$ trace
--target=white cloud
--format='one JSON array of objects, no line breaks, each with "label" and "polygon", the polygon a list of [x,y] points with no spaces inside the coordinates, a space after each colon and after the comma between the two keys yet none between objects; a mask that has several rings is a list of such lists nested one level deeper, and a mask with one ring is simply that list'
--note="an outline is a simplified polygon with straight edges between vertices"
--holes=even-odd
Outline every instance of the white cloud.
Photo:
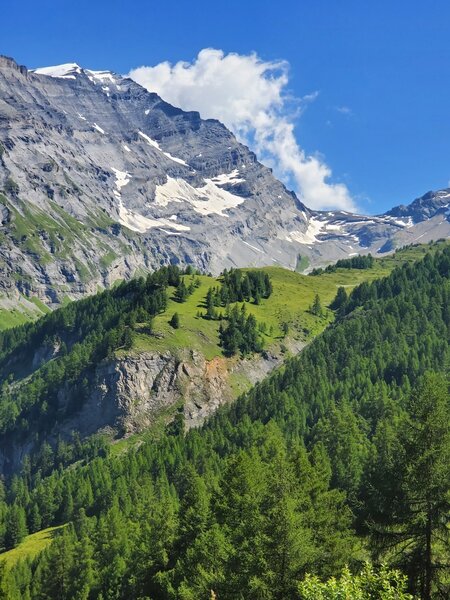
[{"label": "white cloud", "polygon": [[352,109],[349,107],[344,105],[342,106],[337,106],[335,107],[336,111],[342,114],[347,116],[351,116],[353,113]]},{"label": "white cloud", "polygon": [[284,61],[264,61],[255,54],[243,55],[232,53],[225,55],[223,51],[208,48],[200,51],[193,63],[179,62],[173,65],[166,61],[153,67],[143,66],[132,70],[129,76],[149,90],[157,93],[168,102],[185,110],[198,110],[203,118],[217,118],[234,132],[239,139],[251,147],[261,160],[273,168],[275,173],[289,185],[293,185],[306,205],[312,208],[353,210],[356,206],[345,184],[330,182],[331,170],[319,155],[307,155],[297,142],[294,131],[295,119],[306,105],[317,97],[318,91],[299,99],[293,98],[285,91],[288,84],[288,63]]}]

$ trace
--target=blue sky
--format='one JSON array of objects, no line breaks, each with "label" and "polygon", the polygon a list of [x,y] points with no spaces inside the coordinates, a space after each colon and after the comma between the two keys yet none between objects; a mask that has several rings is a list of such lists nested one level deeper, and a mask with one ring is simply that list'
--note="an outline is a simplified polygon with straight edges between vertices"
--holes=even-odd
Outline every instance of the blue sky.
[{"label": "blue sky", "polygon": [[[163,62],[194,61],[201,49],[212,48],[245,56],[256,51],[260,62],[282,60],[289,62],[288,80],[283,89],[284,98],[303,98],[318,92],[310,102],[301,102],[302,112],[295,120],[295,137],[306,156],[316,156],[333,171],[331,182],[345,184],[358,207],[368,212],[381,212],[395,204],[408,202],[430,189],[446,187],[450,178],[450,42],[450,5],[445,2],[332,1],[207,1],[175,2],[92,0],[66,1],[2,0],[0,51],[31,67],[50,65],[73,61],[93,69],[110,69],[124,74],[141,65],[151,66]],[[285,102],[291,123],[296,104],[294,100]]]}]

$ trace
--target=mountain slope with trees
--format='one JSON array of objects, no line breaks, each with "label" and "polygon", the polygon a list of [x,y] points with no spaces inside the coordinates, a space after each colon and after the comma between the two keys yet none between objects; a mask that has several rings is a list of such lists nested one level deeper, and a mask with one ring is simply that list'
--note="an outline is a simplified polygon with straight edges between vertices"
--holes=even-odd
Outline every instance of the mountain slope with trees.
[{"label": "mountain slope with trees", "polygon": [[[220,278],[196,274],[191,268],[184,273],[177,267],[164,267],[147,277],[120,284],[114,288],[57,310],[32,323],[0,332],[0,433],[1,468],[5,474],[14,472],[25,454],[32,454],[31,469],[46,474],[54,467],[103,453],[106,440],[99,437],[86,441],[86,436],[107,430],[113,438],[140,432],[159,419],[185,418],[188,426],[197,425],[220,404],[232,400],[284,360],[291,350],[296,352],[323,330],[334,316],[327,308],[341,285],[348,292],[359,282],[378,278],[399,264],[421,256],[426,247],[414,247],[400,251],[391,257],[373,261],[372,267],[366,270],[342,268],[312,278],[278,268],[225,271]],[[435,252],[442,243],[428,248]]]},{"label": "mountain slope with trees", "polygon": [[[449,356],[450,298],[450,248],[444,248],[416,263],[399,266],[388,277],[358,286],[347,298],[341,298],[338,319],[303,351],[229,407],[224,407],[200,429],[185,433],[173,427],[154,441],[122,455],[100,456],[83,466],[55,471],[47,477],[24,470],[6,486],[0,509],[4,541],[18,525],[33,531],[62,523],[70,523],[36,559],[18,563],[2,577],[6,598],[86,599],[90,598],[193,599],[281,599],[338,598],[338,590],[353,589],[363,598],[407,598],[402,576],[385,570],[377,575],[379,563],[402,570],[410,592],[425,600],[448,598],[450,550],[447,523],[449,511],[450,411],[447,372]],[[350,585],[344,566],[362,574]],[[364,569],[367,560],[376,566]]]}]

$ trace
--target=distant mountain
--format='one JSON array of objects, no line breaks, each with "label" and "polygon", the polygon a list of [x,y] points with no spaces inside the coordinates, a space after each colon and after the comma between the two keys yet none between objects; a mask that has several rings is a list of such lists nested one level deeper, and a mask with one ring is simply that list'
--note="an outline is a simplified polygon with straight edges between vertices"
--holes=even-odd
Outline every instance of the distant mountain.
[{"label": "distant mountain", "polygon": [[107,71],[90,71],[73,63],[30,71],[6,57],[0,57],[0,293],[3,305],[8,298],[36,297],[48,304],[59,304],[67,298],[78,298],[121,280],[168,263],[192,264],[201,270],[216,273],[233,266],[281,265],[292,269],[321,265],[356,253],[381,253],[407,243],[447,236],[450,230],[446,215],[440,223],[434,215],[426,226],[413,215],[388,214],[372,218],[340,212],[317,212],[309,210],[293,192],[288,191],[226,127],[216,120],[202,120],[198,112],[183,112],[129,79]]},{"label": "distant mountain", "polygon": [[448,215],[450,212],[449,208],[450,204],[450,188],[436,192],[430,191],[406,206],[402,205],[395,207],[386,213],[386,215],[409,220],[410,225],[419,223],[426,220],[439,216]]}]

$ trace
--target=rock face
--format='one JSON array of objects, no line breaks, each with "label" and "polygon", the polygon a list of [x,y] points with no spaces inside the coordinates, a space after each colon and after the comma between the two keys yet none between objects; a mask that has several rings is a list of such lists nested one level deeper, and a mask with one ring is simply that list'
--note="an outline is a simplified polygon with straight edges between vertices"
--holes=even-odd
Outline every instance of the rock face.
[{"label": "rock face", "polygon": [[[63,435],[69,435],[71,431],[77,430],[84,436],[106,429],[114,432],[119,437],[144,430],[153,424],[163,412],[173,413],[176,408],[183,412],[186,428],[197,427],[221,405],[232,400],[237,395],[230,384],[234,373],[250,385],[256,383],[282,362],[282,356],[278,354],[257,355],[245,360],[229,359],[219,356],[209,360],[196,350],[181,350],[175,355],[171,353],[144,352],[101,364],[97,368],[93,377],[88,399],[79,413],[64,424],[58,431]],[[304,346],[298,342],[293,350],[298,351]],[[64,398],[64,389],[60,394]]]},{"label": "rock face", "polygon": [[14,278],[24,293],[40,295],[44,300],[57,302],[63,294],[78,297],[120,278],[170,262],[180,262],[216,272],[227,266],[280,263],[294,267],[297,255],[296,244],[285,240],[286,229],[307,230],[308,210],[217,120],[201,120],[198,113],[180,111],[131,81],[111,73],[84,70],[74,65],[33,73],[5,58],[0,58],[0,197],[3,240],[0,252],[3,265],[3,287]]},{"label": "rock face", "polygon": [[[402,207],[378,217],[310,211],[217,120],[202,120],[197,112],[183,112],[128,79],[107,71],[91,71],[72,64],[29,71],[8,58],[0,56],[0,298],[17,295],[38,296],[49,305],[56,305],[66,298],[78,298],[110,284],[167,263],[192,264],[204,271],[218,272],[232,266],[256,266],[276,264],[295,269],[299,255],[307,258],[312,268],[359,252],[383,252],[416,239],[423,241],[449,234],[448,217],[433,221],[435,199],[424,197],[421,206],[410,214]],[[419,211],[429,224],[416,218]]]},{"label": "rock face", "polygon": [[[166,422],[172,421],[177,411],[183,414],[186,429],[199,426],[222,405],[233,400],[242,391],[263,378],[284,360],[281,352],[258,355],[242,360],[236,358],[228,359],[221,356],[208,360],[198,351],[184,349],[176,353],[142,352],[103,362],[97,365],[89,377],[89,392],[81,408],[56,424],[52,431],[48,432],[47,441],[54,447],[59,438],[70,440],[75,430],[83,439],[93,434],[104,433],[119,439],[145,430],[161,418]],[[0,439],[0,473],[9,474],[18,469],[25,455],[34,450],[34,436],[10,436]],[[34,362],[38,363],[50,359],[57,349],[46,347],[36,353]],[[59,403],[61,414],[65,414],[69,397],[68,390],[63,387],[59,392]],[[304,346],[304,342],[292,341],[287,343],[291,352],[299,352]],[[236,376],[243,385],[239,390],[233,385],[233,380]]]}]

